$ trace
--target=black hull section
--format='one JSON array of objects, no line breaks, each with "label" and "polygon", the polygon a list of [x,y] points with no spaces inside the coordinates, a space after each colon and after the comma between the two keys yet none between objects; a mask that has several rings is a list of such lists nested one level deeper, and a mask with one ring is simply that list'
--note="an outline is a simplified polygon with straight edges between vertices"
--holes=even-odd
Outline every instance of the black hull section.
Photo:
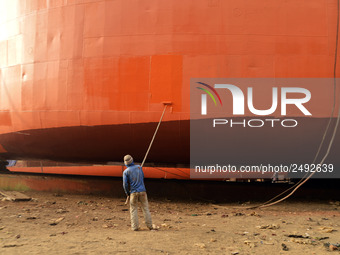
[{"label": "black hull section", "polygon": [[[46,159],[59,161],[98,163],[111,162],[121,162],[125,154],[132,154],[136,162],[141,162],[148,147],[157,123],[144,123],[140,124],[109,125],[105,126],[84,126],[30,130],[0,135],[0,144],[9,152],[1,154],[4,158],[15,159]],[[270,163],[274,164],[295,163],[312,163],[317,151],[329,119],[325,118],[295,118],[299,124],[294,128],[273,127],[269,125],[259,128],[225,127],[225,134],[228,139],[228,145],[224,147],[224,152],[230,160],[230,164],[255,164]],[[158,164],[180,165],[181,167],[190,166],[190,121],[171,121],[162,123],[146,162]],[[338,132],[326,162],[340,165],[340,133]],[[333,119],[318,160],[318,162],[325,153],[337,119]],[[207,142],[206,146],[213,146]]]}]

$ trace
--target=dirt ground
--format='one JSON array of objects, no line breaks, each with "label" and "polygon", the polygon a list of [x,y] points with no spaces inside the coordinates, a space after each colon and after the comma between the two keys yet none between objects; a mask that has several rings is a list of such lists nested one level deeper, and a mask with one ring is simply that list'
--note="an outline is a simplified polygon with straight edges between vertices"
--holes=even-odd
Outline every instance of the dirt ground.
[{"label": "dirt ground", "polygon": [[336,201],[310,202],[286,202],[265,209],[247,210],[241,209],[250,205],[230,204],[215,204],[191,202],[180,202],[165,200],[149,200],[150,208],[154,223],[158,230],[147,230],[140,213],[141,231],[130,231],[128,206],[124,205],[125,200],[116,198],[95,196],[58,194],[28,191],[23,193],[32,197],[32,201],[22,202],[0,201],[0,254],[333,254],[340,254],[339,250],[329,251],[336,248],[336,244],[340,243],[340,203]]}]

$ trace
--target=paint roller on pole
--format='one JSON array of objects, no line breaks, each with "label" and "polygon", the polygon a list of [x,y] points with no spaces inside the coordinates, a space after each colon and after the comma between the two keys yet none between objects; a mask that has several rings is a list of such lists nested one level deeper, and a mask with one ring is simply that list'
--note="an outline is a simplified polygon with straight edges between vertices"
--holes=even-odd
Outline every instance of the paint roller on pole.
[{"label": "paint roller on pole", "polygon": [[[157,126],[155,131],[148,148],[141,165],[142,168],[144,164],[151,148],[157,133],[161,123],[166,110],[168,105],[169,106],[173,104],[172,103],[171,101],[163,101],[162,103],[164,106],[163,112]],[[127,196],[125,203],[126,205],[129,201],[129,197],[131,196]]]}]

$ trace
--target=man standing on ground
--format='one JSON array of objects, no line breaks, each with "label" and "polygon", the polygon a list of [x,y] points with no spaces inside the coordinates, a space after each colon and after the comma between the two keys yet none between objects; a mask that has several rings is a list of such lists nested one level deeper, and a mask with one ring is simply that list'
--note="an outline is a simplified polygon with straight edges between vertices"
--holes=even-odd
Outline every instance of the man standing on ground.
[{"label": "man standing on ground", "polygon": [[129,155],[124,156],[124,164],[128,167],[123,173],[123,187],[125,192],[127,196],[130,196],[130,206],[131,226],[132,230],[137,231],[139,226],[138,221],[138,202],[141,202],[144,219],[147,226],[151,231],[152,227],[152,221],[148,205],[148,201],[145,187],[144,182],[144,174],[140,165],[134,165],[133,158]]}]

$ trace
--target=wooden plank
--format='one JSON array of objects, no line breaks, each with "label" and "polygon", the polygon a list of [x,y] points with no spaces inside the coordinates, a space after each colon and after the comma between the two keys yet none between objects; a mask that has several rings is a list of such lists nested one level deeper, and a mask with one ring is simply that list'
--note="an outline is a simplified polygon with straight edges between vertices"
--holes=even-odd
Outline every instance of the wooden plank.
[{"label": "wooden plank", "polygon": [[26,195],[16,191],[4,191],[0,190],[0,194],[4,196],[6,200],[15,201],[27,201],[31,200],[31,197],[29,197]]}]

